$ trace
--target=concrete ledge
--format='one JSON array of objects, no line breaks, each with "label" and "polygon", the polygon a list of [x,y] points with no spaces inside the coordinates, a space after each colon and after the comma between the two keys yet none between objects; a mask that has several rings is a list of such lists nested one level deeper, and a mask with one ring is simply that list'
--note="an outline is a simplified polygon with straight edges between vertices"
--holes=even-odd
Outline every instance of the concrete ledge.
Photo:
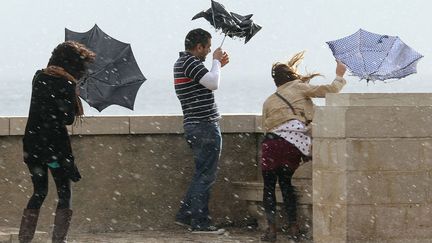
[{"label": "concrete ledge", "polygon": [[146,134],[177,133],[183,133],[183,117],[178,115],[165,115],[161,116],[130,116],[130,134]]},{"label": "concrete ledge", "polygon": [[[68,127],[68,130],[71,135],[103,135],[114,134],[118,135],[123,134],[183,134],[183,115],[149,115],[147,116],[94,116],[84,117],[82,121]],[[260,127],[261,117],[255,114],[230,114],[226,115],[222,115],[221,123],[221,129],[223,133],[249,133],[262,132]],[[8,135],[18,136],[24,134],[27,117],[0,117],[0,136],[10,136]]]},{"label": "concrete ledge", "polygon": [[27,120],[27,118],[25,117],[13,117],[9,118],[9,135],[23,135],[24,133]]},{"label": "concrete ledge", "polygon": [[129,117],[125,116],[113,116],[111,117],[85,117],[82,122],[72,126],[72,134],[76,135],[79,134],[84,135],[89,134],[93,135],[100,134],[130,134],[130,121]]},{"label": "concrete ledge", "polygon": [[5,136],[9,135],[9,129],[10,131],[9,124],[9,119],[7,118],[0,118],[0,136]]},{"label": "concrete ledge", "polygon": [[371,107],[365,106],[340,107],[331,106],[327,107],[317,107],[315,113],[313,128],[313,138],[389,138],[393,137],[408,138],[421,138],[432,137],[432,127],[427,125],[432,123],[432,106],[395,106],[391,107],[387,106],[375,106]]},{"label": "concrete ledge", "polygon": [[398,93],[343,93],[339,94],[326,94],[326,106],[388,106],[432,106],[432,95],[429,93],[406,93],[402,94]]}]

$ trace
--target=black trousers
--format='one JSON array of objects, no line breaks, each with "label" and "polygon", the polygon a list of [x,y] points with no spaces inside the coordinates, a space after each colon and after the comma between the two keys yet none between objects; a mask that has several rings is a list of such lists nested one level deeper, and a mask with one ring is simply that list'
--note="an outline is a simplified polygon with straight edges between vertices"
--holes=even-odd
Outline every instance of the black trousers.
[{"label": "black trousers", "polygon": [[27,209],[40,209],[48,193],[48,169],[50,170],[55,182],[58,196],[58,200],[57,209],[65,209],[71,207],[71,181],[62,168],[51,168],[46,165],[32,164],[27,164],[28,168],[30,172],[34,190],[33,194],[30,199],[27,205]]},{"label": "black trousers", "polygon": [[274,224],[276,217],[276,202],[275,187],[278,180],[280,186],[283,198],[284,207],[286,214],[288,218],[288,223],[292,223],[296,222],[297,214],[297,197],[295,193],[294,188],[291,183],[291,180],[294,173],[290,168],[286,167],[281,167],[275,170],[267,171],[262,171],[262,174],[264,181],[263,205],[265,210],[266,216],[269,224]]}]

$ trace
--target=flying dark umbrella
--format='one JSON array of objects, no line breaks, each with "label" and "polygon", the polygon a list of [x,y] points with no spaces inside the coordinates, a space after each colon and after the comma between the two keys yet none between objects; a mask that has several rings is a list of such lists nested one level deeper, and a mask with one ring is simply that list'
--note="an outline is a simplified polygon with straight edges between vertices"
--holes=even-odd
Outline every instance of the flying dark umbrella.
[{"label": "flying dark umbrella", "polygon": [[134,57],[130,44],[121,42],[104,33],[96,24],[92,29],[84,33],[75,32],[65,29],[65,39],[76,41],[83,44],[96,53],[96,59],[93,63],[89,65],[89,72],[80,82],[80,96],[91,106],[100,111],[113,104],[119,105],[133,110],[135,99],[139,88],[146,79],[140,70]]},{"label": "flying dark umbrella", "polygon": [[262,27],[254,23],[251,18],[254,15],[250,14],[245,16],[231,12],[227,11],[223,5],[217,2],[212,0],[211,3],[211,8],[205,11],[200,12],[193,17],[192,20],[203,17],[213,26],[218,30],[220,30],[227,36],[232,37],[245,38],[245,43],[247,43]]},{"label": "flying dark umbrella", "polygon": [[349,36],[333,41],[327,42],[336,59],[345,64],[352,74],[368,81],[395,79],[399,79],[417,72],[416,67],[417,63],[423,56],[407,45],[397,36],[382,35],[373,33],[361,29]]}]

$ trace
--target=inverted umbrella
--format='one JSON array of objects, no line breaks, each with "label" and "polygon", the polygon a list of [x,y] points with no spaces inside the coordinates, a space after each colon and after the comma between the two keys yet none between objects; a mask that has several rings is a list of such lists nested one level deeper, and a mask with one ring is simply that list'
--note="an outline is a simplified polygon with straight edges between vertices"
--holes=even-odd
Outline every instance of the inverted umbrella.
[{"label": "inverted umbrella", "polygon": [[205,11],[200,12],[193,17],[192,20],[203,17],[213,26],[218,30],[221,30],[226,36],[233,37],[245,38],[245,43],[247,43],[262,27],[254,23],[251,18],[254,15],[250,14],[244,16],[236,13],[230,12],[221,4],[217,2],[212,0],[211,3],[211,8]]},{"label": "inverted umbrella", "polygon": [[121,42],[104,33],[96,24],[92,29],[86,32],[80,33],[65,29],[65,40],[71,40],[76,41],[85,45],[91,50],[96,53],[96,58],[94,62],[90,64],[88,73],[84,78],[80,80],[80,97],[84,99],[89,105],[100,111],[113,104],[119,105],[133,110],[135,99],[139,88],[146,79],[140,70],[134,57],[130,44]]},{"label": "inverted umbrella", "polygon": [[361,29],[349,36],[337,40],[326,42],[332,51],[335,58],[345,64],[352,74],[368,81],[395,79],[399,79],[417,72],[416,67],[417,63],[423,56],[407,45],[397,36],[382,35],[373,33]]}]

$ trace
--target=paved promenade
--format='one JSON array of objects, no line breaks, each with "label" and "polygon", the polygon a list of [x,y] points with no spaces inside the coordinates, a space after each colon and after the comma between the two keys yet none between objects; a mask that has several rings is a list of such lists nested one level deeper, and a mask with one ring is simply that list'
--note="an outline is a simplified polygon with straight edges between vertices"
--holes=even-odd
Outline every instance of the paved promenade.
[{"label": "paved promenade", "polygon": [[[261,233],[259,231],[235,228],[227,228],[228,232],[223,235],[212,235],[194,234],[182,229],[156,230],[150,230],[135,232],[102,233],[93,234],[89,233],[81,234],[70,234],[68,243],[261,243],[259,237]],[[17,242],[17,228],[8,228],[0,226],[0,243],[13,243]],[[290,240],[282,232],[278,237],[278,243],[304,242],[304,243],[309,243],[313,241],[305,239],[297,241]],[[46,243],[51,242],[47,233],[38,232],[39,240],[33,241],[36,243]]]}]

